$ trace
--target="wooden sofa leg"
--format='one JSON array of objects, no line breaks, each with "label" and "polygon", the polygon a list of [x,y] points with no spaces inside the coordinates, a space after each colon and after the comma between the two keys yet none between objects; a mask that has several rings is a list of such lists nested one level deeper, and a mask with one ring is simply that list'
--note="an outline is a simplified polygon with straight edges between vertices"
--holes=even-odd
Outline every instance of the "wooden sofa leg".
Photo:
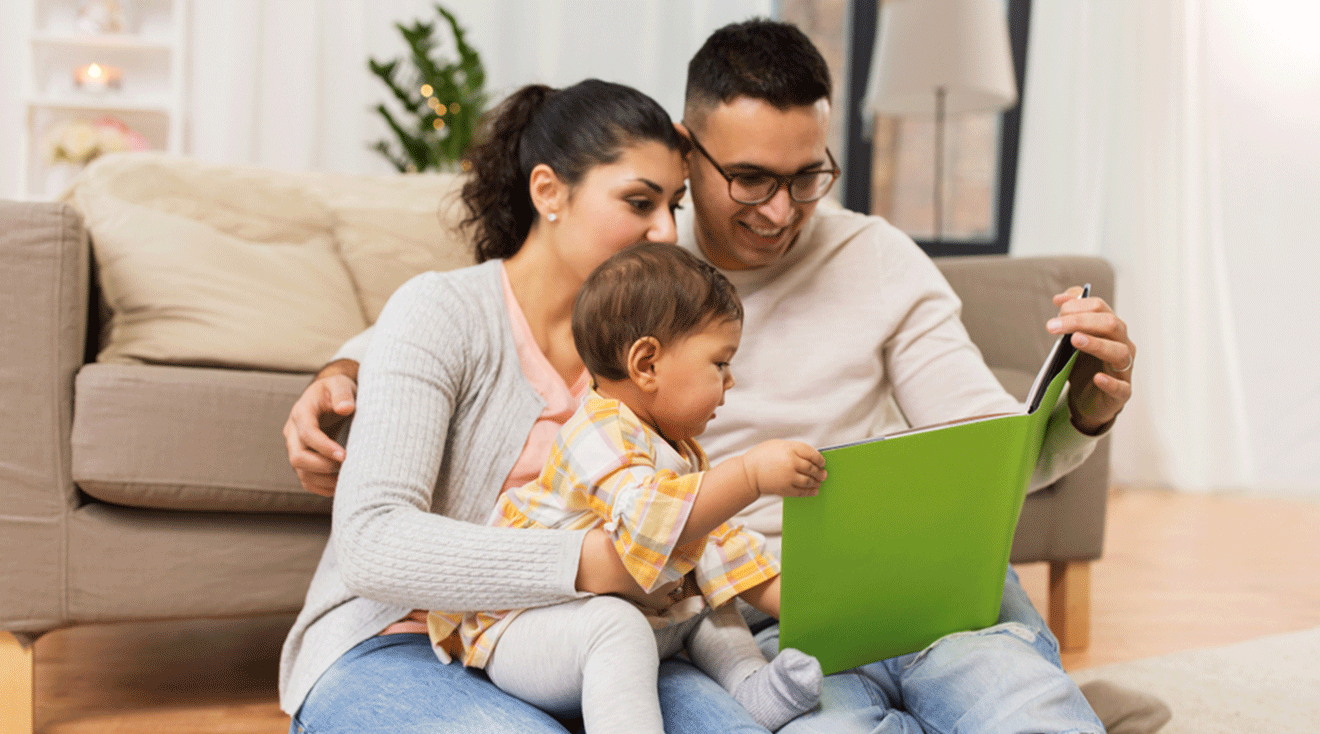
[{"label": "wooden sofa leg", "polygon": [[32,734],[34,725],[34,659],[32,646],[24,644],[11,632],[0,632],[0,734]]},{"label": "wooden sofa leg", "polygon": [[1091,621],[1090,576],[1091,565],[1089,561],[1050,561],[1049,566],[1049,625],[1064,650],[1081,650],[1089,646]]}]

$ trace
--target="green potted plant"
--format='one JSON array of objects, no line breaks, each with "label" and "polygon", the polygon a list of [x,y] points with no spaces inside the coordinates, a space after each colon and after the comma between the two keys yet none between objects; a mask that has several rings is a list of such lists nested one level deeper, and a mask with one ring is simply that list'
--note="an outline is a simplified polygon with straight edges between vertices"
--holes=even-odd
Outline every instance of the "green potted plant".
[{"label": "green potted plant", "polygon": [[370,147],[382,154],[401,172],[418,172],[432,170],[451,170],[462,165],[462,158],[474,135],[479,117],[486,105],[485,72],[478,52],[467,43],[464,30],[452,13],[437,4],[435,10],[448,23],[457,59],[436,52],[442,43],[435,34],[437,22],[414,21],[411,25],[395,24],[409,47],[409,56],[382,63],[374,59],[367,60],[370,71],[386,85],[402,110],[397,116],[383,103],[375,107],[397,138],[397,146],[386,140],[378,140]]}]

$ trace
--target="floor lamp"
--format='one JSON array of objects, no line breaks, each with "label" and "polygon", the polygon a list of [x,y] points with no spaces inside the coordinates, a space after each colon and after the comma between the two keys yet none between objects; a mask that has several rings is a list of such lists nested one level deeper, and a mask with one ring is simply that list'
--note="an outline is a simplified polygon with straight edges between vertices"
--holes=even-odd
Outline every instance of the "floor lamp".
[{"label": "floor lamp", "polygon": [[947,115],[1004,110],[1018,100],[1009,40],[1005,0],[884,0],[881,6],[875,46],[863,109],[868,122],[878,113],[893,116],[935,116],[934,240],[940,242],[943,228],[944,135]]}]

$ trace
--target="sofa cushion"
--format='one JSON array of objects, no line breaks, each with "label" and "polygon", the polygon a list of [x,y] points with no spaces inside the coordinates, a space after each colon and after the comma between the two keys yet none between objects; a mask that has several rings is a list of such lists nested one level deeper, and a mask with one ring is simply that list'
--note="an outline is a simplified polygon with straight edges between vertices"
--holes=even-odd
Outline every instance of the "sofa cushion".
[{"label": "sofa cushion", "polygon": [[448,270],[475,264],[474,252],[468,237],[457,228],[465,213],[460,196],[465,177],[457,174],[418,174],[383,176],[355,176],[339,174],[307,174],[307,187],[322,200],[333,215],[333,233],[342,259],[353,281],[363,313],[369,323],[374,323],[385,303],[397,288],[414,275],[431,270]]},{"label": "sofa cushion", "polygon": [[309,381],[308,375],[219,369],[94,363],[85,365],[76,376],[72,446],[72,475],[79,488],[100,500],[135,507],[203,511],[328,513],[331,500],[303,491],[289,463],[281,431],[290,409]]},{"label": "sofa cushion", "polygon": [[335,248],[332,212],[300,183],[300,176],[261,169],[218,165],[155,154],[138,153],[105,156],[90,165],[73,190],[73,202],[84,217],[91,235],[104,297],[112,312],[107,336],[98,361],[234,366],[289,371],[311,371],[327,361],[344,341],[366,327],[351,279]]}]

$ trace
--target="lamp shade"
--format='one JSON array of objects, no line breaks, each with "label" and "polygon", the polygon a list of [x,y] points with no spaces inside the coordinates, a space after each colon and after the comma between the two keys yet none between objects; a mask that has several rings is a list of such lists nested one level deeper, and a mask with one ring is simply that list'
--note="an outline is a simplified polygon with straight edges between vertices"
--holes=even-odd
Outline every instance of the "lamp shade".
[{"label": "lamp shade", "polygon": [[878,113],[897,116],[934,115],[938,89],[944,89],[944,112],[955,113],[1002,110],[1013,105],[1018,97],[1009,41],[1004,0],[884,0],[879,19],[876,43],[863,108],[868,122]]}]

